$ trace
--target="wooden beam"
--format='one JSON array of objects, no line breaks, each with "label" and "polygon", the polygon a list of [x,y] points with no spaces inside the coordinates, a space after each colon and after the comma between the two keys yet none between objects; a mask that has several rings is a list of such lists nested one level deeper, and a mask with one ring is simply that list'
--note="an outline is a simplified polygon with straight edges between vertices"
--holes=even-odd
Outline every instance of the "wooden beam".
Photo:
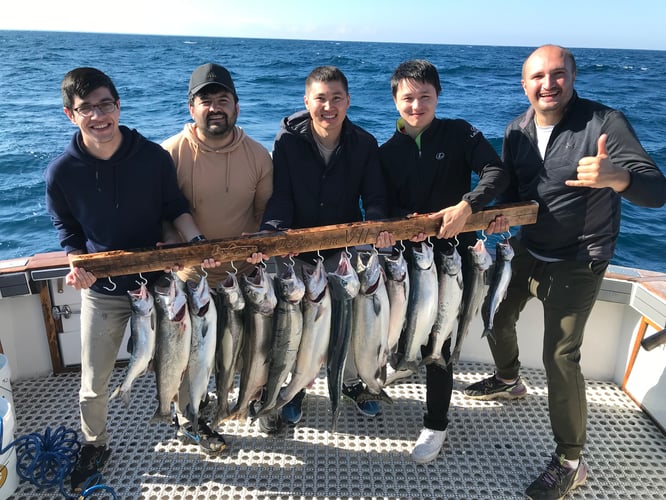
[{"label": "wooden beam", "polygon": [[[374,243],[380,231],[391,231],[397,240],[408,239],[417,234],[435,235],[439,231],[440,219],[428,219],[428,213],[407,218],[359,222],[290,230],[271,233],[258,233],[247,237],[219,239],[187,244],[172,245],[158,248],[112,251],[72,256],[72,265],[82,267],[95,274],[97,278],[161,270],[178,263],[183,266],[199,265],[205,258],[213,257],[221,262],[243,261],[253,253],[258,252],[271,256],[361,245]],[[532,224],[536,221],[538,202],[532,201],[513,204],[491,206],[471,215],[464,227],[463,232],[485,229],[498,214],[506,216],[512,226]]]}]

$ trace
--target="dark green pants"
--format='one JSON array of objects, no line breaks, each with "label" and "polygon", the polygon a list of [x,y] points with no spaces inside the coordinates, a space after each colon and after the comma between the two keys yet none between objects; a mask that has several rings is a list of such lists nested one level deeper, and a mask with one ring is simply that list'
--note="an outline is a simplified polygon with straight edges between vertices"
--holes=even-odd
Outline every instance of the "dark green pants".
[{"label": "dark green pants", "polygon": [[598,294],[608,261],[574,261],[544,262],[535,258],[513,238],[512,243],[515,253],[512,263],[512,277],[505,300],[501,303],[494,319],[495,341],[488,340],[496,364],[498,377],[509,379],[518,377],[520,367],[516,328],[517,321],[528,300],[535,296],[542,302],[544,313],[544,341],[542,355],[547,377],[549,414],[558,456],[564,455],[566,459],[577,459],[585,443],[586,435],[587,409],[584,378],[580,368],[580,353],[585,325]]}]

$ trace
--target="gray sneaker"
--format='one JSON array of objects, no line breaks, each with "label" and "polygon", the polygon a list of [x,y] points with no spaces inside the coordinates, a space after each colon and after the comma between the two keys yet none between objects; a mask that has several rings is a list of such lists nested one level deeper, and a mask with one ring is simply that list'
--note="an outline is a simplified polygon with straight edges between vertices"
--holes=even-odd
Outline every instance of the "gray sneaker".
[{"label": "gray sneaker", "polygon": [[564,458],[553,455],[551,461],[547,466],[545,470],[527,489],[525,493],[528,498],[532,500],[559,500],[563,498],[570,492],[579,486],[584,484],[587,478],[588,472],[588,468],[581,456],[579,462],[577,469],[570,468],[565,465]]},{"label": "gray sneaker", "polygon": [[489,400],[502,398],[507,399],[515,399],[524,398],[527,394],[527,389],[519,375],[514,383],[508,384],[497,378],[495,374],[492,376],[470,385],[464,391],[465,396],[475,399],[484,400]]}]

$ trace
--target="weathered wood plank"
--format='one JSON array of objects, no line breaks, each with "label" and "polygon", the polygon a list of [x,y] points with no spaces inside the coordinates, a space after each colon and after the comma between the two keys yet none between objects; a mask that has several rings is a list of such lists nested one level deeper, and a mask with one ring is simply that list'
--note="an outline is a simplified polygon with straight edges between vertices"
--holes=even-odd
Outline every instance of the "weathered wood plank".
[{"label": "weathered wood plank", "polygon": [[[271,256],[361,245],[374,243],[380,231],[391,231],[397,239],[408,239],[417,234],[435,235],[439,229],[440,220],[428,218],[427,214],[406,218],[332,225],[270,233],[260,233],[247,237],[210,240],[189,244],[174,245],[158,248],[102,252],[72,257],[72,264],[92,272],[99,278],[120,275],[161,270],[176,263],[185,266],[200,264],[203,259],[213,257],[222,262],[242,261],[256,251]],[[539,203],[533,201],[514,204],[498,205],[484,209],[470,216],[464,228],[464,232],[485,229],[496,216],[501,214],[508,217],[512,226],[525,225],[535,223]]]}]

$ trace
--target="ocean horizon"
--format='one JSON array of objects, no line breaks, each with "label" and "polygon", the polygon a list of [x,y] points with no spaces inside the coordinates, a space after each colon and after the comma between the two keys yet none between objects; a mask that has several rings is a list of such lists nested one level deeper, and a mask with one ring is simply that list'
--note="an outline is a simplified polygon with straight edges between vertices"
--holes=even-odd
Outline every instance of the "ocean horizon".
[{"label": "ocean horizon", "polygon": [[[364,42],[83,33],[34,31],[0,31],[0,46],[5,57],[0,72],[0,88],[2,92],[0,151],[0,261],[61,249],[45,208],[43,172],[49,162],[64,150],[75,130],[62,111],[60,83],[65,73],[78,66],[95,66],[111,76],[121,96],[121,122],[157,143],[180,131],[190,119],[187,104],[187,86],[191,70],[208,60],[226,66],[232,74],[240,100],[239,126],[270,150],[281,119],[303,108],[304,79],[314,67],[328,63],[340,67],[349,79],[351,102],[348,117],[374,135],[381,145],[393,132],[397,115],[391,96],[389,81],[393,68],[406,59],[426,58],[438,67],[443,87],[437,112],[438,117],[462,118],[479,128],[499,152],[505,125],[529,105],[520,85],[521,64],[534,47],[373,42]],[[666,51],[652,50],[572,48],[579,69],[575,87],[580,95],[623,111],[646,149],[663,171],[666,167],[666,110],[660,104],[666,97]],[[666,223],[666,208],[646,209],[623,202],[622,228],[613,264],[665,272],[662,229]]]}]

